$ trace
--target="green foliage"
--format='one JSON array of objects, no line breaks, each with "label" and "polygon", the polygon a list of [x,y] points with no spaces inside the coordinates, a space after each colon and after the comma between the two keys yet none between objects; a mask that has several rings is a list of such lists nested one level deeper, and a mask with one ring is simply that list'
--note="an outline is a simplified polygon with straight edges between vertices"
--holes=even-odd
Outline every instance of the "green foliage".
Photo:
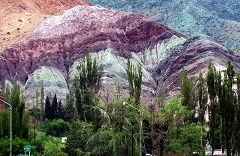
[{"label": "green foliage", "polygon": [[82,153],[88,152],[85,146],[87,143],[87,142],[92,135],[94,135],[94,125],[90,123],[82,122],[78,121],[71,124],[70,130],[68,136],[66,147],[67,153],[70,155],[75,156],[79,154],[80,153],[84,154]]},{"label": "green foliage", "polygon": [[[26,145],[30,143],[24,139],[16,138],[13,140],[13,152],[12,150],[13,155],[16,155],[24,153],[23,149],[24,145]],[[5,156],[9,155],[9,139],[5,138],[1,138],[3,139],[0,139],[0,156]]]},{"label": "green foliage", "polygon": [[100,88],[100,83],[101,71],[98,65],[97,64],[96,59],[92,59],[90,55],[87,53],[83,62],[77,67],[78,71],[78,74],[75,79],[75,88],[76,106],[78,113],[80,119],[86,121],[95,121],[95,118],[93,118],[94,110],[93,108],[95,107],[98,100],[97,94]]},{"label": "green foliage", "polygon": [[9,136],[9,111],[5,110],[0,110],[0,138],[10,137]]},{"label": "green foliage", "polygon": [[33,109],[29,109],[28,111],[31,117],[33,117],[37,120],[40,121],[42,118],[42,111],[40,109],[36,108],[31,108]]},{"label": "green foliage", "polygon": [[44,147],[44,152],[43,156],[67,156],[67,154],[63,152],[64,147],[65,147],[61,142],[59,138],[53,138],[49,139],[49,140],[45,142]]},{"label": "green foliage", "polygon": [[185,106],[189,107],[188,108],[188,109],[192,109],[193,107],[192,91],[192,82],[187,76],[187,72],[184,68],[181,74],[181,93],[183,97],[182,101],[182,105]]},{"label": "green foliage", "polygon": [[166,146],[165,153],[170,152],[181,155],[192,155],[193,152],[197,152],[201,154],[199,155],[204,155],[204,148],[201,144],[201,138],[203,134],[201,132],[201,126],[194,123],[190,124],[188,124],[183,126],[180,128],[179,128],[175,125],[172,126],[169,131],[170,131],[168,135],[167,134],[168,143]]},{"label": "green foliage", "polygon": [[134,98],[137,105],[140,104],[141,88],[142,82],[142,78],[143,74],[141,66],[139,64],[137,68],[131,63],[129,59],[128,60],[128,61],[126,65],[126,70],[129,86],[129,92],[130,98]]},{"label": "green foliage", "polygon": [[216,94],[215,84],[216,74],[216,70],[214,66],[213,64],[212,66],[211,62],[208,67],[207,80],[207,87],[211,103],[212,102],[215,100]]},{"label": "green foliage", "polygon": [[41,83],[41,88],[40,97],[40,101],[41,109],[40,107],[42,114],[42,122],[44,118],[44,91],[43,80]]},{"label": "green foliage", "polygon": [[193,153],[191,152],[196,152],[203,153],[204,148],[202,147],[201,142],[202,135],[204,135],[201,131],[201,126],[196,124],[190,124],[189,119],[189,115],[192,114],[192,111],[188,110],[186,106],[182,106],[181,103],[181,98],[178,97],[167,102],[165,106],[166,107],[161,108],[159,112],[159,118],[160,124],[164,127],[166,131],[165,145],[165,150],[164,150],[166,153],[171,152],[176,154],[185,155],[190,155]]},{"label": "green foliage", "polygon": [[199,74],[197,86],[198,88],[198,94],[199,110],[199,119],[202,124],[204,123],[204,117],[206,109],[206,107],[207,107],[205,102],[204,99],[204,82],[202,73],[200,72]]},{"label": "green foliage", "polygon": [[45,118],[51,120],[55,117],[54,116],[50,101],[49,97],[47,95],[45,102]]},{"label": "green foliage", "polygon": [[47,136],[48,135],[49,135],[57,137],[62,137],[66,135],[66,133],[69,129],[69,124],[63,120],[61,119],[59,119],[55,120],[55,119],[51,121],[45,121],[43,129],[45,130]]},{"label": "green foliage", "polygon": [[189,117],[192,113],[192,111],[189,111],[186,106],[182,106],[181,101],[183,100],[179,97],[178,97],[171,100],[167,101],[166,105],[162,108],[160,109],[158,113],[159,115],[159,120],[160,124],[167,126],[170,126],[171,124],[175,124],[180,126],[186,122],[188,122],[189,118]]},{"label": "green foliage", "polygon": [[53,100],[52,98],[51,108],[53,115],[53,119],[57,119],[58,111],[58,103],[56,94],[55,93]]},{"label": "green foliage", "polygon": [[53,99],[51,104],[48,96],[47,96],[45,104],[45,118],[49,120],[58,119],[65,119],[66,115],[66,113],[61,101],[57,102],[57,98],[56,93]]},{"label": "green foliage", "polygon": [[[25,113],[25,103],[21,97],[20,90],[20,86],[17,84],[15,84],[11,90],[7,90],[5,94],[6,100],[8,102],[12,105],[12,117],[13,124],[12,122],[13,128],[13,138],[17,137],[29,140],[30,138],[31,140],[31,123],[29,115],[26,111]],[[4,125],[7,127],[3,129],[5,134],[3,134],[0,137],[4,136],[8,136],[8,134],[10,133],[6,132],[8,126],[6,126],[6,120],[8,123],[9,119],[9,112],[8,115],[5,111],[5,113],[3,113],[2,123],[0,123],[0,125]],[[9,129],[8,130],[9,132]]]},{"label": "green foliage", "polygon": [[71,92],[67,95],[66,100],[66,104],[65,108],[66,116],[65,115],[66,121],[71,122],[73,122],[76,118],[76,112],[77,114],[76,109],[74,106],[74,98],[72,93]]}]

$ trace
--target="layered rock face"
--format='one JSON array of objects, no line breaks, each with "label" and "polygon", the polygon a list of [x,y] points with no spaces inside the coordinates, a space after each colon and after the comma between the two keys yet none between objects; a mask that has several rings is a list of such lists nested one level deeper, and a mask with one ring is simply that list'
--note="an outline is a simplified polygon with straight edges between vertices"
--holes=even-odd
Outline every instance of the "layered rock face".
[{"label": "layered rock face", "polygon": [[[35,93],[34,88],[38,87],[39,82],[44,81],[44,87],[48,87],[50,82],[53,86],[51,90],[53,94],[58,92],[55,86],[72,80],[76,66],[78,60],[84,56],[84,50],[88,48],[92,50],[95,54],[93,54],[99,61],[104,70],[103,82],[110,84],[119,81],[123,83],[127,83],[125,72],[125,65],[127,58],[131,57],[134,63],[143,64],[144,80],[144,85],[143,89],[147,91],[153,92],[156,86],[155,81],[152,77],[151,73],[161,59],[167,57],[169,50],[173,47],[184,42],[186,37],[143,15],[124,12],[92,6],[77,6],[72,9],[65,11],[64,14],[46,19],[33,33],[21,41],[6,49],[0,56],[0,66],[1,70],[0,77],[1,80],[11,80],[14,78],[25,84],[25,95],[29,97],[31,93]],[[56,75],[63,75],[64,79],[56,80],[51,72],[59,74]],[[66,85],[61,85],[64,93],[68,93]],[[42,66],[50,67],[54,69],[50,71],[42,68]],[[41,72],[46,72],[51,74],[41,74],[39,75],[48,75],[48,77],[38,76]],[[55,71],[60,70],[61,74]]]},{"label": "layered rock face", "polygon": [[[209,62],[213,62],[218,68],[225,68],[227,60],[231,60],[234,65],[235,69],[240,70],[240,57],[233,54],[226,48],[207,37],[195,37],[187,39],[187,37],[170,29],[159,23],[143,15],[123,12],[94,6],[77,6],[69,10],[67,10],[61,15],[52,17],[47,19],[30,35],[21,41],[4,50],[0,55],[0,66],[1,70],[0,77],[0,81],[17,79],[23,84],[25,98],[29,107],[35,105],[42,82],[45,92],[45,96],[56,94],[62,101],[68,93],[77,72],[76,68],[82,60],[87,48],[92,49],[91,55],[96,58],[103,70],[101,96],[107,102],[112,100],[120,94],[127,94],[128,87],[125,67],[128,57],[135,65],[139,64],[143,66],[143,92],[142,97],[146,100],[151,101],[151,96],[155,94],[161,84],[161,89],[165,88],[165,94],[170,95],[174,95],[179,89],[180,72],[184,67],[191,76],[195,76],[200,71],[204,72]],[[121,86],[120,91],[118,86]]]},{"label": "layered rock face", "polygon": [[0,5],[0,52],[10,45],[20,40],[24,37],[31,33],[43,20],[53,15],[60,13],[65,10],[73,7],[77,5],[91,5],[90,3],[80,0],[1,0]]},{"label": "layered rock face", "polygon": [[217,43],[210,38],[205,36],[199,36],[197,37],[189,38],[188,40],[172,49],[170,56],[160,62],[159,65],[154,74],[155,79],[159,78],[159,83],[162,84],[163,88],[166,89],[168,95],[177,91],[179,91],[181,72],[184,69],[186,69],[190,77],[198,76],[199,72],[206,73],[209,63],[215,64],[216,69],[222,71],[226,69],[227,63],[230,60],[236,71],[239,72],[240,70],[240,57],[231,53],[228,49]]},{"label": "layered rock face", "polygon": [[239,9],[240,5],[240,1],[236,0],[206,0],[202,1],[196,0],[173,0],[169,1],[165,0],[147,0],[149,1],[141,0],[123,0],[119,1],[113,0],[90,0],[94,3],[107,7],[112,7],[118,9],[127,11],[131,11],[145,14],[161,22],[167,26],[177,31],[189,36],[193,36],[197,35],[202,34],[208,35],[212,37],[217,41],[221,43],[225,46],[233,50],[235,54],[240,54],[240,14]]},{"label": "layered rock face", "polygon": [[58,100],[60,100],[65,103],[66,96],[69,92],[68,85],[65,79],[60,70],[59,70],[55,68],[42,66],[31,74],[29,75],[29,79],[27,80],[25,85],[24,88],[24,95],[27,105],[28,103],[27,107],[30,107],[35,106],[36,108],[40,108],[39,101],[40,103],[41,97],[41,92],[42,86],[44,89],[44,94],[49,96],[50,99],[54,97],[54,94],[58,95]]}]

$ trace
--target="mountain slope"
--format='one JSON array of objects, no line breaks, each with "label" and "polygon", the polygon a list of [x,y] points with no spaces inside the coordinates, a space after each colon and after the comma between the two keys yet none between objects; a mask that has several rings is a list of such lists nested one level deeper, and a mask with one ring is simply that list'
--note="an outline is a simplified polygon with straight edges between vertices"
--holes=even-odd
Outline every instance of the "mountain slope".
[{"label": "mountain slope", "polygon": [[77,5],[89,5],[91,4],[84,1],[78,0],[10,0],[2,0],[0,4],[0,52],[10,45],[18,41],[29,34],[45,19],[50,16],[61,12],[65,10],[73,7]]},{"label": "mountain slope", "polygon": [[124,0],[120,1],[110,0],[92,0],[92,2],[101,5],[105,7],[112,7],[118,9],[127,11],[131,11],[145,14],[161,22],[170,28],[189,36],[195,36],[201,34],[209,35],[222,44],[231,49],[236,53],[240,54],[240,11],[239,13],[240,2],[237,0],[206,0],[202,1],[196,0],[172,0],[168,1],[164,0],[151,0],[147,1],[141,0],[136,1],[134,0]]},{"label": "mountain slope", "polygon": [[[124,12],[92,6],[77,6],[69,10],[65,11],[62,15],[50,17],[40,24],[28,37],[6,49],[0,55],[0,66],[1,70],[0,77],[1,81],[17,79],[25,86],[25,92],[28,97],[33,93],[43,80],[47,91],[54,93],[58,92],[60,98],[65,98],[66,91],[61,93],[60,89],[67,90],[66,82],[70,84],[76,73],[76,65],[84,55],[84,50],[88,48],[92,49],[93,53],[107,74],[103,75],[103,83],[109,84],[113,84],[118,81],[126,85],[127,82],[125,74],[125,63],[129,57],[135,64],[139,63],[143,65],[144,79],[144,90],[150,94],[154,92],[155,82],[151,75],[151,71],[153,70],[160,60],[167,56],[168,51],[173,47],[185,41],[185,36],[172,30],[157,22],[143,15]],[[63,78],[56,78],[55,75]],[[51,67],[50,69],[44,67]],[[29,99],[33,99],[31,96]]]}]

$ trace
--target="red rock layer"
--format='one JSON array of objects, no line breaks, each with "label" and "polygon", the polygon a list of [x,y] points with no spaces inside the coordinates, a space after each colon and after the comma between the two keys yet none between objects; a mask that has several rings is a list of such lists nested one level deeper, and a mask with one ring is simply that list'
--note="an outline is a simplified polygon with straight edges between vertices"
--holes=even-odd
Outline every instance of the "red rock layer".
[{"label": "red rock layer", "polygon": [[78,6],[67,11],[62,15],[53,17],[42,23],[29,37],[7,49],[0,55],[0,69],[1,67],[0,79],[3,80],[7,79],[11,81],[14,77],[24,83],[26,80],[28,75],[41,66],[51,66],[60,69],[66,76],[70,67],[76,59],[80,58],[83,54],[84,49],[89,48],[96,52],[103,49],[110,48],[114,49],[117,55],[126,56],[130,54],[130,52],[144,52],[145,48],[153,47],[158,42],[165,41],[175,34],[175,36],[184,37],[184,36],[167,28],[163,25],[154,21],[143,15],[121,12],[110,9],[99,8],[94,6]]},{"label": "red rock layer", "polygon": [[227,49],[219,44],[206,37],[195,37],[187,40],[185,43],[174,48],[170,56],[164,60],[160,62],[158,69],[155,72],[155,78],[159,80],[168,93],[169,91],[173,92],[179,90],[180,82],[180,74],[183,69],[187,70],[189,76],[198,76],[199,71],[205,72],[210,62],[216,65],[216,69],[219,70],[219,68],[225,68],[227,64],[227,61],[231,61],[236,71],[240,71],[240,56],[235,55]]}]

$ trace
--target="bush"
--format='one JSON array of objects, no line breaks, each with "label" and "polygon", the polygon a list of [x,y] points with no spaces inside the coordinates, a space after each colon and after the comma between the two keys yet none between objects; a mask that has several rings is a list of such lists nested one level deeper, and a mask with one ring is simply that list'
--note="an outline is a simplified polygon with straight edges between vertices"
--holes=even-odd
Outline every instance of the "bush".
[{"label": "bush", "polygon": [[61,119],[57,119],[59,120],[45,121],[43,129],[46,133],[46,135],[49,135],[57,137],[62,137],[66,135],[66,133],[69,129],[69,124],[63,120]]},{"label": "bush", "polygon": [[52,138],[45,142],[44,149],[44,156],[67,156],[67,154],[62,151],[64,149],[64,145],[61,143],[60,139],[56,138],[53,138],[52,136]]},{"label": "bush", "polygon": [[[23,150],[24,145],[30,144],[26,141],[27,140],[17,138],[13,140],[13,146],[12,151],[13,155],[23,154],[24,152],[24,148]],[[4,156],[9,155],[9,138],[3,138],[5,139],[0,139],[0,156]]]}]

